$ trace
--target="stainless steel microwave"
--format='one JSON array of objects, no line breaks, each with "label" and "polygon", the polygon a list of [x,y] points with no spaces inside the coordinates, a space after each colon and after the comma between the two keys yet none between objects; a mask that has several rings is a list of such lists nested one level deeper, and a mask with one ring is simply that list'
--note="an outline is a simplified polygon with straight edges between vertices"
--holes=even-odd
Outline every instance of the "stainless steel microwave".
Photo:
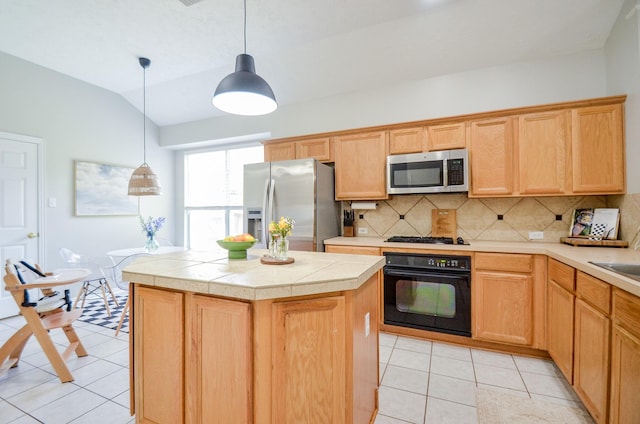
[{"label": "stainless steel microwave", "polygon": [[392,194],[409,194],[455,192],[464,192],[468,191],[469,168],[468,163],[468,151],[463,149],[387,156],[387,193]]}]

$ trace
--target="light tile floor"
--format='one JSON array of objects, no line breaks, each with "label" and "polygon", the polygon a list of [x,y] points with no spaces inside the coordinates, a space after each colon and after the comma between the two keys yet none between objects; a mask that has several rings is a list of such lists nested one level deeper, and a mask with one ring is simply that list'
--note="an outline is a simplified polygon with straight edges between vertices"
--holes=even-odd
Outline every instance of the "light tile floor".
[{"label": "light tile floor", "polygon": [[[551,361],[490,352],[419,340],[382,333],[380,337],[380,369],[381,385],[379,393],[380,409],[375,424],[442,423],[468,424],[477,422],[475,398],[475,387],[483,387],[572,406],[582,406],[574,393]],[[60,383],[35,339],[31,340],[26,347],[20,365],[0,378],[0,424],[44,423],[48,424],[67,423],[107,424],[131,423],[135,420],[129,416],[128,335],[122,332],[117,338],[113,330],[77,321],[75,327],[89,353],[88,357],[71,359],[68,364],[75,378],[71,383]],[[24,321],[22,316],[0,320],[0,343],[4,343]],[[67,340],[60,330],[51,333],[54,341],[61,344]]]}]

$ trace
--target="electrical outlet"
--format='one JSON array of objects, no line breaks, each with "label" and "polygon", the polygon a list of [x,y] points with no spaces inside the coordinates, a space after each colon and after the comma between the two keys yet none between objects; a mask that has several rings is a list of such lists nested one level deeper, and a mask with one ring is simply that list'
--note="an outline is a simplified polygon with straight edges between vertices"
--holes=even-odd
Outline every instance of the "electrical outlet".
[{"label": "electrical outlet", "polygon": [[364,319],[365,333],[365,338],[368,337],[368,336],[370,332],[370,314],[368,311],[365,315]]},{"label": "electrical outlet", "polygon": [[360,227],[362,228],[358,228],[358,234],[368,234],[368,228],[364,227]]},{"label": "electrical outlet", "polygon": [[530,231],[529,234],[529,240],[540,240],[544,239],[544,232],[540,231]]}]

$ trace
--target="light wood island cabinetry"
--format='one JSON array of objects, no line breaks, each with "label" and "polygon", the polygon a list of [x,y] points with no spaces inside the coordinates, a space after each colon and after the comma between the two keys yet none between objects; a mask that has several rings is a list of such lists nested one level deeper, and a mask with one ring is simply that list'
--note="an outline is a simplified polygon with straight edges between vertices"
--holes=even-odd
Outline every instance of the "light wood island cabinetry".
[{"label": "light wood island cabinetry", "polygon": [[[377,303],[379,270],[384,263],[381,257],[358,255],[351,256],[308,252],[295,252],[297,261],[292,265],[270,266],[261,264],[259,260],[262,251],[246,260],[229,261],[224,251],[218,259],[188,251],[143,260],[127,267],[124,275],[132,281],[132,331],[131,335],[132,411],[140,423],[320,423],[372,423],[377,412],[378,370],[378,328]],[[337,278],[329,269],[342,269]]]}]

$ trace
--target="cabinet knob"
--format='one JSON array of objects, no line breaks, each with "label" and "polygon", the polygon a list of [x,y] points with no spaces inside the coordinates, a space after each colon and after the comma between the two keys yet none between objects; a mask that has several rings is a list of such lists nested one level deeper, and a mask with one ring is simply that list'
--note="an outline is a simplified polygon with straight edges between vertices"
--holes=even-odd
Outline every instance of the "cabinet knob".
[{"label": "cabinet knob", "polygon": [[40,235],[37,233],[31,232],[29,233],[28,233],[27,237],[31,239],[36,238]]}]

